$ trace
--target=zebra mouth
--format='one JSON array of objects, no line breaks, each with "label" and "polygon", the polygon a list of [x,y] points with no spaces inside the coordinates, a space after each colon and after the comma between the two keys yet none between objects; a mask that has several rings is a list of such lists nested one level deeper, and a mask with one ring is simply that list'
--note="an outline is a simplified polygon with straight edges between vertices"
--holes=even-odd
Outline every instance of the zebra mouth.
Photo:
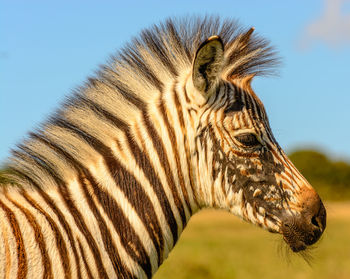
[{"label": "zebra mouth", "polygon": [[303,241],[295,239],[287,238],[284,234],[283,237],[284,240],[289,246],[293,252],[299,252],[307,249],[307,246]]},{"label": "zebra mouth", "polygon": [[282,226],[282,233],[284,241],[287,243],[293,252],[299,252],[305,250],[310,246],[317,242],[321,236],[323,231],[322,229],[316,228],[305,229],[303,230],[299,227],[286,223],[285,222]]}]

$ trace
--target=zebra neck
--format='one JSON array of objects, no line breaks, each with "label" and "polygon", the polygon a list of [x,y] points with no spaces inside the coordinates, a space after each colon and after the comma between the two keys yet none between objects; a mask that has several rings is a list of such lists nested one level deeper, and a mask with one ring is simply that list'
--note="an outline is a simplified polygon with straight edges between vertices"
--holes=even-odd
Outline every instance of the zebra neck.
[{"label": "zebra neck", "polygon": [[[188,221],[185,211],[177,207],[181,200],[175,200],[175,194],[165,188],[164,193],[158,192],[162,186],[160,177],[158,185],[147,183],[146,174],[143,183],[138,182],[140,176],[129,170],[121,168],[115,173],[107,173],[105,168],[98,164],[77,172],[75,177],[68,181],[55,181],[60,184],[54,187],[31,189],[24,187],[20,190],[13,188],[5,192],[0,198],[0,214],[3,218],[2,228],[6,230],[6,236],[9,253],[14,249],[22,256],[16,260],[18,264],[27,262],[26,267],[29,274],[40,274],[41,264],[39,254],[46,259],[60,259],[54,267],[50,267],[59,274],[65,272],[78,273],[72,278],[80,278],[77,274],[91,272],[94,278],[102,277],[113,278],[117,275],[124,274],[126,278],[136,277],[141,278],[151,277],[166,258],[176,242]],[[18,270],[24,267],[19,265],[11,268]],[[40,245],[32,244],[40,240]],[[19,251],[14,243],[19,243]],[[11,230],[11,226],[18,229]],[[155,172],[154,179],[158,176]]]},{"label": "zebra neck", "polygon": [[[44,131],[32,136],[15,159],[21,163],[16,166],[16,171],[21,173],[17,184],[21,184],[21,190],[15,189],[8,192],[2,199],[6,206],[15,212],[23,236],[24,248],[36,235],[23,228],[32,226],[27,216],[33,216],[39,226],[44,226],[43,237],[47,243],[56,243],[56,250],[52,251],[61,257],[63,265],[52,268],[60,268],[69,273],[79,269],[92,272],[93,278],[104,277],[115,277],[114,273],[140,277],[150,277],[162,263],[174,246],[189,219],[199,208],[196,198],[196,174],[191,157],[191,149],[187,140],[192,134],[188,113],[182,108],[184,101],[177,90],[168,89],[151,102],[154,106],[132,111],[129,121],[99,104],[85,99],[66,109],[59,118],[46,126]],[[19,206],[29,211],[30,215],[23,215]],[[35,257],[35,253],[28,250],[28,257]],[[83,266],[80,259],[84,257],[86,261]],[[28,188],[28,183],[36,189]],[[20,201],[18,205],[12,202]],[[60,244],[65,242],[65,248]]]}]

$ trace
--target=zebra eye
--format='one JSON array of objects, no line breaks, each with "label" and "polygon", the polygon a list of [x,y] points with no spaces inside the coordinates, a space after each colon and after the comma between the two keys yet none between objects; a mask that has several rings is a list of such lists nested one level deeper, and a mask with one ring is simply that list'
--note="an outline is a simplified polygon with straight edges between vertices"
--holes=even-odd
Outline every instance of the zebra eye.
[{"label": "zebra eye", "polygon": [[245,133],[235,136],[235,139],[239,142],[247,147],[253,147],[261,144],[260,142],[257,138],[255,134],[251,133]]}]

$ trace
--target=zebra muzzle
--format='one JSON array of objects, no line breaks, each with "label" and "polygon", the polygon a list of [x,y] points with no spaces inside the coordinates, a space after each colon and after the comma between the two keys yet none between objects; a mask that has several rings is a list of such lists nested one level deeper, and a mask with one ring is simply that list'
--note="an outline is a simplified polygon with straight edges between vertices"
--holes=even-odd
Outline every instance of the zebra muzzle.
[{"label": "zebra muzzle", "polygon": [[311,208],[306,211],[302,211],[300,215],[296,216],[289,216],[283,221],[281,230],[285,241],[289,245],[293,252],[298,252],[304,250],[309,246],[312,245],[318,241],[325,229],[326,225],[326,210],[321,200],[318,197],[318,202],[313,204]]}]

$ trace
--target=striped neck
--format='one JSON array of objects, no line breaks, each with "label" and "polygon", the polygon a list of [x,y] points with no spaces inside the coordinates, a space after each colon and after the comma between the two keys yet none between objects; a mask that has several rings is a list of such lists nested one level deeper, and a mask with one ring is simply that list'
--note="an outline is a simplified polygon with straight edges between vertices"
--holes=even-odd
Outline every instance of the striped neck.
[{"label": "striped neck", "polygon": [[[33,134],[31,139],[22,148],[28,150],[27,154],[21,154],[22,158],[34,162],[33,158],[42,158],[31,167],[37,172],[30,175],[23,172],[20,176],[21,185],[30,184],[37,189],[33,192],[24,187],[19,196],[11,191],[7,195],[14,200],[20,200],[29,208],[35,211],[28,200],[35,202],[38,199],[52,209],[52,217],[61,225],[71,242],[67,249],[74,255],[85,254],[96,262],[99,275],[125,272],[140,276],[150,277],[158,268],[174,246],[190,218],[199,208],[196,198],[196,175],[191,157],[188,139],[185,135],[190,133],[192,126],[183,108],[185,100],[180,85],[172,85],[168,90],[164,90],[152,104],[158,104],[140,107],[127,124],[118,114],[112,113],[97,103],[83,96],[70,108],[63,112],[61,117],[49,124],[41,134]],[[110,259],[101,263],[100,258]],[[90,125],[96,129],[87,131]]]}]

